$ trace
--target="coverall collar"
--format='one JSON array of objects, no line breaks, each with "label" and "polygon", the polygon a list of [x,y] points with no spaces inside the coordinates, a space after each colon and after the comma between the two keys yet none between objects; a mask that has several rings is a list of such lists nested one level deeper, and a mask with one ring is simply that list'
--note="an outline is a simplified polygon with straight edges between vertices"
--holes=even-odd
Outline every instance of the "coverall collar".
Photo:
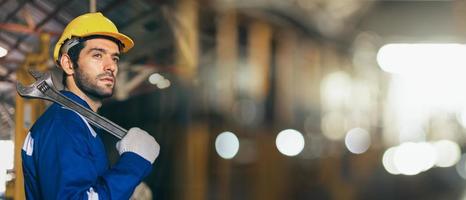
[{"label": "coverall collar", "polygon": [[91,110],[92,110],[90,106],[89,107],[88,103],[72,92],[70,91],[63,90],[59,92],[63,94],[67,97],[79,104]]}]

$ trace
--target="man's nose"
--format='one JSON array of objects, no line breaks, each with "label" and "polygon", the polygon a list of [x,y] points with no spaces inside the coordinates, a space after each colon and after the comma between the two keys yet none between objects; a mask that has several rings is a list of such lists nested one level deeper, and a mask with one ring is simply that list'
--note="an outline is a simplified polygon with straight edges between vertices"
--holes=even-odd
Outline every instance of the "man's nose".
[{"label": "man's nose", "polygon": [[115,71],[117,67],[117,63],[115,62],[114,61],[112,57],[106,57],[106,60],[105,58],[103,65],[104,63],[104,70],[107,71],[115,72]]}]

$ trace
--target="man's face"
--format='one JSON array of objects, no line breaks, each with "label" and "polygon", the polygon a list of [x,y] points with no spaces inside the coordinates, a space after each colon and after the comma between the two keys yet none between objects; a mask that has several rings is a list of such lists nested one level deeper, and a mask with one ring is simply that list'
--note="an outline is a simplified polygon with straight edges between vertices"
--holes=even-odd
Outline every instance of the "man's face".
[{"label": "man's face", "polygon": [[98,38],[94,39],[86,40],[85,47],[80,51],[78,62],[78,66],[75,70],[74,77],[77,86],[87,95],[94,98],[103,99],[112,96],[114,89],[116,79],[115,78],[118,70],[119,50],[117,44],[112,41],[105,39]]}]

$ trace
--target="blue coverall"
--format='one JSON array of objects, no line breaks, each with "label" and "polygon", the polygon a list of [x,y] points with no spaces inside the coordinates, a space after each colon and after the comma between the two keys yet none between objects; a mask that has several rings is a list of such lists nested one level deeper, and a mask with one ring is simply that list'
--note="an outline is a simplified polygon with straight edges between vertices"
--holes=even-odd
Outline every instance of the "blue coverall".
[{"label": "blue coverall", "polygon": [[[77,113],[56,103],[51,105],[32,127],[25,140],[22,150],[23,167],[26,195],[27,199],[42,199],[46,200],[63,199],[129,199],[135,188],[152,169],[151,163],[135,153],[129,152],[123,153],[115,164],[110,168],[104,146],[99,136],[85,119]],[[82,99],[73,93],[66,91],[61,91],[64,95],[90,109],[89,105]]]}]

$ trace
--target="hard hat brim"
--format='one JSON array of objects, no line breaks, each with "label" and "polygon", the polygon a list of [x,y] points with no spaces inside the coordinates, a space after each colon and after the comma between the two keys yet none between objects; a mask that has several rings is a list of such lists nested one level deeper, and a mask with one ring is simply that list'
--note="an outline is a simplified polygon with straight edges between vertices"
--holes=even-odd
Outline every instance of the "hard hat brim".
[{"label": "hard hat brim", "polygon": [[87,35],[83,35],[79,37],[85,37],[95,35],[102,35],[111,37],[116,39],[122,43],[123,44],[123,48],[120,50],[124,53],[130,50],[134,45],[134,44],[133,40],[129,37],[125,35],[120,33],[104,32],[92,32],[94,33]]}]

